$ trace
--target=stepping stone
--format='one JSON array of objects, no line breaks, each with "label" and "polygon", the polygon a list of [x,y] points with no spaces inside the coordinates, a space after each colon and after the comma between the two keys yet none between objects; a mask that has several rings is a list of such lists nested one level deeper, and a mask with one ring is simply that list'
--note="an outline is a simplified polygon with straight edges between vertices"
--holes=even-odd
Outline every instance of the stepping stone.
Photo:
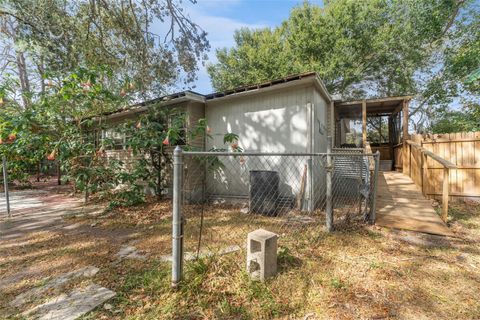
[{"label": "stepping stone", "polygon": [[79,228],[83,226],[82,225],[81,223],[77,223],[69,225],[63,227],[63,229],[68,230],[74,230]]},{"label": "stepping stone", "polygon": [[73,320],[87,313],[116,295],[116,293],[106,288],[100,286],[96,284],[93,284],[85,288],[75,289],[67,294],[63,294],[50,300],[23,313],[22,315],[30,317],[34,319],[43,320]]},{"label": "stepping stone", "polygon": [[47,283],[42,286],[33,288],[27,291],[16,296],[14,300],[9,303],[13,307],[19,307],[24,304],[42,297],[43,293],[44,293],[51,289],[57,289],[61,286],[65,284],[69,281],[76,278],[83,277],[92,277],[100,270],[96,267],[92,266],[87,266],[61,275],[58,277],[48,281]]},{"label": "stepping stone", "polygon": [[145,255],[140,254],[136,247],[128,245],[124,246],[122,246],[117,254],[118,261],[119,260],[127,259],[131,259],[142,260],[143,261],[147,259],[147,256]]}]

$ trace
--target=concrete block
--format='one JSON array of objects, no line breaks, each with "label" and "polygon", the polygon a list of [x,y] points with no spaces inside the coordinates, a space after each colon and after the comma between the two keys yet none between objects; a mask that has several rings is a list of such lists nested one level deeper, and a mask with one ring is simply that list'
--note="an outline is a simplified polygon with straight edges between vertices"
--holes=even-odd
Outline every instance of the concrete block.
[{"label": "concrete block", "polygon": [[256,280],[264,281],[269,278],[275,276],[277,272],[277,243],[278,235],[269,231],[262,229],[258,229],[248,234],[247,241],[247,271],[251,278],[251,279]]}]

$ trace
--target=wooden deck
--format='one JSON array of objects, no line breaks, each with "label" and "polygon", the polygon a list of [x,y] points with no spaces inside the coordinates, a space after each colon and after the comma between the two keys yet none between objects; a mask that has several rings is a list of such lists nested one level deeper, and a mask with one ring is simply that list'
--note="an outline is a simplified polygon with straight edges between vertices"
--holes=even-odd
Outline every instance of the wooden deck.
[{"label": "wooden deck", "polygon": [[388,172],[380,172],[379,175],[377,199],[377,204],[376,225],[392,228],[408,230],[447,236],[454,236],[453,232],[449,229],[432,207],[431,201],[424,198],[421,191],[409,177],[399,172],[390,171]]}]

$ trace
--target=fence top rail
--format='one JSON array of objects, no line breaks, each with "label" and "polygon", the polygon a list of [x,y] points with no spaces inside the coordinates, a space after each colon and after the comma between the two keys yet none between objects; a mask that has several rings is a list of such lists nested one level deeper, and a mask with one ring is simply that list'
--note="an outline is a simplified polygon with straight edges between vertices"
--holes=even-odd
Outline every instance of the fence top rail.
[{"label": "fence top rail", "polygon": [[342,150],[351,151],[349,150],[354,151],[362,151],[365,149],[363,148],[349,148],[345,147],[347,148],[339,147],[334,147],[331,149],[336,150]]},{"label": "fence top rail", "polygon": [[377,156],[377,153],[356,153],[346,152],[342,153],[338,152],[330,153],[283,153],[275,152],[271,153],[267,152],[230,152],[200,151],[182,151],[183,155],[190,156],[326,156],[330,156],[334,157],[341,156],[363,157],[368,156],[370,157]]},{"label": "fence top rail", "polygon": [[457,169],[457,166],[451,162],[443,158],[424,148],[420,145],[411,140],[407,140],[406,142],[410,145],[416,148],[442,165],[446,168],[451,169]]},{"label": "fence top rail", "polygon": [[445,139],[441,138],[443,139],[436,139],[426,140],[422,141],[423,144],[427,144],[444,143],[466,142],[480,142],[480,138],[465,138],[449,139]]}]

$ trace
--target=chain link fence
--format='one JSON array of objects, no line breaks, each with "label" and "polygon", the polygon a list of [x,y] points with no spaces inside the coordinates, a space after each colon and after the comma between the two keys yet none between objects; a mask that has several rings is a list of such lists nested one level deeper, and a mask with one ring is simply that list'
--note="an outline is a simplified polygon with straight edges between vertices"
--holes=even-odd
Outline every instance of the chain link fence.
[{"label": "chain link fence", "polygon": [[329,230],[349,228],[355,224],[374,221],[376,182],[378,174],[379,154],[364,154],[354,150],[335,150],[331,153],[302,154],[272,153],[184,152],[177,148],[174,158],[173,267],[173,281],[180,280],[181,273],[175,273],[175,268],[181,271],[183,259],[189,260],[207,255],[224,254],[244,250],[248,232],[261,228],[279,234],[281,243],[293,246],[298,242],[315,244],[324,229]]}]

